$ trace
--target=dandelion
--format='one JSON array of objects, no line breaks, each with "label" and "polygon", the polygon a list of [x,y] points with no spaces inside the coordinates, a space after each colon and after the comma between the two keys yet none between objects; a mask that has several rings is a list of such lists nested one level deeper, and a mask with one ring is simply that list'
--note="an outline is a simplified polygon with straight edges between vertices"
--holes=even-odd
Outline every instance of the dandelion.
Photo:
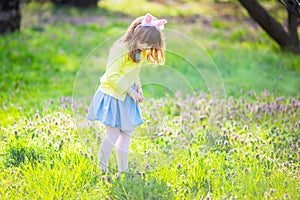
[{"label": "dandelion", "polygon": [[179,163],[177,166],[178,169],[181,169],[182,167],[183,166]]},{"label": "dandelion", "polygon": [[243,129],[245,130],[249,130],[249,126],[247,125],[245,125]]},{"label": "dandelion", "polygon": [[275,192],[276,190],[273,188],[271,188],[270,191],[271,194]]},{"label": "dandelion", "polygon": [[101,135],[99,134],[98,133],[97,138],[100,142],[101,138]]},{"label": "dandelion", "polygon": [[244,155],[244,157],[247,157],[249,154],[249,152],[245,152]]},{"label": "dandelion", "polygon": [[270,198],[270,196],[268,192],[265,192],[264,196],[266,197],[264,198]]},{"label": "dandelion", "polygon": [[150,138],[151,142],[155,140],[155,136],[151,136]]},{"label": "dandelion", "polygon": [[38,113],[36,113],[35,116],[36,120],[37,119],[40,117]]},{"label": "dandelion", "polygon": [[283,198],[288,199],[289,197],[290,196],[286,193],[287,194],[284,194]]},{"label": "dandelion", "polygon": [[210,193],[208,193],[205,199],[208,200],[212,200],[213,199],[210,195]]},{"label": "dandelion", "polygon": [[137,169],[136,174],[141,175],[141,173],[139,169],[138,171]]},{"label": "dandelion", "polygon": [[146,150],[146,155],[149,156],[151,152],[148,150],[147,152]]},{"label": "dandelion", "polygon": [[111,178],[105,175],[104,174],[101,178],[102,181],[107,181],[109,184],[111,180]]},{"label": "dandelion", "polygon": [[203,115],[205,116],[200,116],[199,120],[200,118],[200,122],[201,121],[207,118],[207,116]]},{"label": "dandelion", "polygon": [[253,91],[249,91],[248,94],[250,97],[257,95],[256,94],[256,92],[252,90]]},{"label": "dandelion", "polygon": [[237,140],[238,139],[238,135],[234,133],[232,136],[233,136],[234,140]]}]

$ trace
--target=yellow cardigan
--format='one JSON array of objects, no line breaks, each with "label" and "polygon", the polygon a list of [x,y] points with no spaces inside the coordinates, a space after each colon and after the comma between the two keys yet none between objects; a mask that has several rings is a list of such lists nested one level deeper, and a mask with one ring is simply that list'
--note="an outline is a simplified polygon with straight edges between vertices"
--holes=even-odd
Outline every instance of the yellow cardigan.
[{"label": "yellow cardigan", "polygon": [[[119,100],[124,101],[127,93],[126,90],[130,87],[135,83],[140,86],[140,80],[139,75],[141,68],[140,64],[139,63],[135,63],[129,59],[128,54],[128,52],[123,53],[123,54],[114,59],[112,62],[107,65],[105,73],[103,75],[100,80],[100,84],[99,88],[102,92],[111,96]],[[141,60],[145,58],[145,52],[141,52]]]}]

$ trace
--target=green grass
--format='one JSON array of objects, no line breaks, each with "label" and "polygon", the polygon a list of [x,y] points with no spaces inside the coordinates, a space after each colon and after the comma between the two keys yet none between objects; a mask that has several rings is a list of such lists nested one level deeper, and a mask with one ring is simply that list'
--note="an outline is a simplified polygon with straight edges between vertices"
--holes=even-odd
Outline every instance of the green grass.
[{"label": "green grass", "polygon": [[[2,182],[1,196],[11,199],[18,198],[78,198],[94,199],[109,197],[115,199],[180,199],[185,198],[189,199],[211,197],[218,199],[228,198],[261,199],[268,196],[282,198],[287,194],[292,199],[299,198],[298,172],[299,164],[299,152],[293,145],[299,145],[299,106],[296,100],[291,98],[278,98],[265,94],[249,99],[238,99],[232,98],[225,104],[219,101],[216,105],[225,109],[223,116],[215,126],[208,121],[212,113],[208,112],[214,107],[209,103],[210,99],[202,96],[196,96],[185,99],[175,99],[165,98],[158,100],[146,100],[142,106],[145,124],[137,128],[133,137],[130,152],[130,172],[120,177],[116,177],[116,160],[114,156],[110,162],[110,173],[106,175],[101,175],[97,160],[97,149],[104,135],[103,129],[91,124],[83,129],[76,129],[82,124],[67,113],[69,108],[58,108],[49,115],[42,116],[37,114],[31,118],[19,119],[15,126],[1,127],[1,171],[0,175]],[[182,116],[182,121],[176,117],[178,107],[170,107],[179,101],[183,104],[180,108]],[[269,109],[269,105],[275,105],[279,107],[273,107]],[[158,116],[153,119],[151,115]]]},{"label": "green grass", "polygon": [[[22,98],[28,105],[28,101],[37,104],[37,97],[42,102],[46,99],[62,96],[71,96],[75,75],[81,64],[90,51],[106,39],[125,30],[132,17],[125,21],[120,21],[110,14],[104,19],[105,23],[102,27],[94,23],[75,26],[62,20],[57,20],[52,16],[59,15],[62,19],[78,15],[79,11],[73,8],[57,8],[49,4],[30,4],[24,7],[23,27],[21,32],[3,36],[0,41],[2,45],[1,64],[1,81],[1,94],[2,104],[7,107],[9,103],[17,103],[22,105]],[[267,88],[274,93],[278,87],[280,93],[277,95],[299,95],[299,65],[299,57],[288,53],[283,53],[279,51],[277,46],[260,30],[246,29],[247,25],[237,26],[238,22],[228,22],[222,19],[213,19],[212,26],[214,30],[208,31],[195,24],[177,24],[175,20],[170,21],[167,28],[183,32],[200,44],[209,54],[217,66],[223,80],[226,85],[226,92],[230,95],[238,95],[240,88],[246,92],[250,90],[262,91]],[[180,72],[186,73],[184,69],[189,64],[175,56],[174,58],[168,57],[168,61]],[[103,11],[92,9],[90,15],[87,11],[81,12],[83,16],[99,15]],[[229,28],[215,26],[216,23],[221,24],[228,24]],[[187,73],[187,77],[193,77]],[[202,34],[199,38],[197,34]],[[237,81],[241,84],[236,85]],[[104,10],[103,12],[110,13]]]},{"label": "green grass", "polygon": [[[55,6],[50,3],[41,4],[33,3],[22,5],[22,27],[20,32],[0,36],[0,97],[1,101],[0,122],[0,199],[106,199],[202,199],[206,198],[223,199],[299,199],[299,121],[300,57],[281,50],[262,30],[241,22],[248,16],[242,11],[235,15],[231,14],[235,8],[225,3],[224,10],[209,1],[198,3],[192,0],[183,5],[187,9],[180,9],[178,1],[174,6],[145,1],[142,7],[131,6],[129,10],[122,4],[110,4],[106,1],[100,1],[100,7],[86,10]],[[101,140],[104,136],[104,127],[98,124],[86,124],[83,118],[88,102],[79,98],[92,95],[105,68],[105,56],[114,36],[124,32],[131,20],[149,11],[156,16],[164,16],[169,21],[165,28],[183,33],[193,39],[174,40],[167,38],[166,66],[150,67],[145,65],[141,74],[146,101],[140,105],[145,123],[135,130],[130,149],[130,172],[120,177],[116,176],[116,158],[114,154],[110,162],[110,173],[101,175],[97,161],[97,153]],[[220,78],[214,83],[225,83],[226,100],[214,100],[208,92],[217,72]],[[190,19],[195,13],[202,15],[193,24]],[[201,10],[194,10],[196,4],[202,5]],[[218,17],[229,13],[232,18]],[[71,105],[72,95],[77,104]]]}]

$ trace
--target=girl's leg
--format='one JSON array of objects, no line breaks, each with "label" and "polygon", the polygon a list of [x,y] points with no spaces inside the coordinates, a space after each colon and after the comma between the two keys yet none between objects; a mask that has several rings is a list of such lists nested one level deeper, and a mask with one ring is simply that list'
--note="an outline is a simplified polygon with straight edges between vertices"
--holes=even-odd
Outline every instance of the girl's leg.
[{"label": "girl's leg", "polygon": [[105,126],[106,132],[106,136],[102,142],[100,147],[99,156],[99,161],[102,170],[106,171],[107,169],[109,157],[116,142],[120,134],[120,129],[118,128],[114,128],[109,126]]},{"label": "girl's leg", "polygon": [[117,141],[116,146],[116,150],[118,162],[118,169],[119,173],[124,172],[126,172],[128,168],[128,151],[130,143],[130,140],[131,132],[126,132],[120,131],[120,135]]}]

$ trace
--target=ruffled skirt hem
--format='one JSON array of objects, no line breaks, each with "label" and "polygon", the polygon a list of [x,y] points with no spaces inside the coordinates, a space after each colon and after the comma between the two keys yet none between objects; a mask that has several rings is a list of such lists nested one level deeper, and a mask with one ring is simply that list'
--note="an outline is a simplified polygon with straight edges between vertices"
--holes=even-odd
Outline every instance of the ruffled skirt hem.
[{"label": "ruffled skirt hem", "polygon": [[86,118],[89,120],[93,121],[97,120],[102,122],[104,125],[119,128],[124,132],[132,132],[133,128],[139,125],[143,124],[143,120],[141,116],[139,105],[134,103],[134,101],[128,94],[123,102],[111,96],[104,93],[98,88],[96,93],[89,108]]}]

